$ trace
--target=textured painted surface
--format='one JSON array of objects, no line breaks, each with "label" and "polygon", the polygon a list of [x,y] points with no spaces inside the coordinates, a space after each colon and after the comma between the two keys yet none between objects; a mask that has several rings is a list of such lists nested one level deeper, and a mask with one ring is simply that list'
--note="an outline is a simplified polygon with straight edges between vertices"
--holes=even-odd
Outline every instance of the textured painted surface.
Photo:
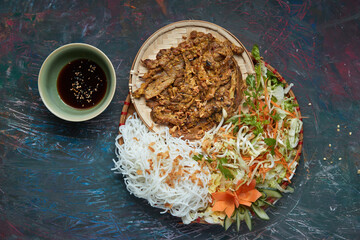
[{"label": "textured painted surface", "polygon": [[[83,239],[106,238],[131,239],[206,239],[356,239],[360,232],[360,176],[357,172],[360,167],[360,44],[360,5],[358,1],[233,1],[165,1],[161,0],[141,1],[25,1],[1,0],[0,8],[0,239],[34,238],[41,239]],[[232,228],[226,232],[219,226],[178,224],[179,220],[168,215],[161,215],[157,209],[151,208],[142,200],[135,198],[127,192],[121,176],[114,175],[110,170],[114,153],[114,142],[122,106],[127,94],[128,73],[133,59],[141,45],[155,30],[169,23],[184,19],[199,19],[213,22],[228,29],[250,49],[254,43],[259,44],[263,57],[270,63],[289,81],[295,84],[294,90],[303,114],[308,117],[304,122],[304,150],[296,176],[293,182],[296,192],[283,198],[269,214],[272,220],[265,222],[255,220],[253,232],[249,232],[243,224],[240,234]],[[109,56],[116,70],[118,83],[114,99],[107,110],[97,118],[84,123],[70,123],[54,117],[41,102],[37,87],[37,76],[42,63],[48,54],[57,47],[70,42],[85,42],[100,48]]]}]

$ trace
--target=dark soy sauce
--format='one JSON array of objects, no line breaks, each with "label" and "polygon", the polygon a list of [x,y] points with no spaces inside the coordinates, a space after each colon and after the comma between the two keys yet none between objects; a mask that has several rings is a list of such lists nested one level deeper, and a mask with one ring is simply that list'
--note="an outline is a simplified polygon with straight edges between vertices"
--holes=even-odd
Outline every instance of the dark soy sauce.
[{"label": "dark soy sauce", "polygon": [[90,108],[98,104],[102,100],[105,95],[106,90],[107,86],[107,81],[105,73],[101,67],[93,61],[86,59],[77,59],[69,63],[61,70],[57,80],[57,89],[60,97],[64,102],[72,107],[82,109]]}]

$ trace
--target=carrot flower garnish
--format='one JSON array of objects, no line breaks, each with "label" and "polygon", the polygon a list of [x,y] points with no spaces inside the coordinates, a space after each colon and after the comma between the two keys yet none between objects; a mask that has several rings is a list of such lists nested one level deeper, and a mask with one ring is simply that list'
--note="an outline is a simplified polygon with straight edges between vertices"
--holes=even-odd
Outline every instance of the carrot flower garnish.
[{"label": "carrot flower garnish", "polygon": [[[250,207],[252,203],[256,201],[256,200],[263,195],[259,191],[255,189],[256,182],[253,178],[249,185],[244,184],[239,187],[236,191],[232,191],[228,190],[225,192],[218,192],[212,193],[212,197],[214,200],[214,204],[211,211],[225,211],[226,215],[230,218],[234,212],[235,208],[239,207],[239,205],[244,205]],[[241,180],[238,184],[238,187],[242,182]]]}]

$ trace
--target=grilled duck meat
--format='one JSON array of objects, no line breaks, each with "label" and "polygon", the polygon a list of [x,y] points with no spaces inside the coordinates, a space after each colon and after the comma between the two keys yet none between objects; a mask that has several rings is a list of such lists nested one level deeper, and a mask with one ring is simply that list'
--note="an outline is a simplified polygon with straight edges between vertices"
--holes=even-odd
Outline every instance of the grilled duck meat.
[{"label": "grilled duck meat", "polygon": [[212,128],[220,122],[222,115],[222,109],[225,109],[229,117],[235,112],[241,100],[244,84],[234,56],[241,54],[244,50],[228,41],[220,41],[211,34],[207,34],[200,32],[192,31],[187,39],[175,47],[160,50],[154,60],[147,59],[142,62],[149,70],[141,79],[145,82],[132,94],[136,98],[145,97],[147,106],[152,109],[151,116],[154,122],[160,124],[165,124],[170,127],[172,135],[177,136],[182,136],[187,139],[198,139],[202,137],[204,133]]}]

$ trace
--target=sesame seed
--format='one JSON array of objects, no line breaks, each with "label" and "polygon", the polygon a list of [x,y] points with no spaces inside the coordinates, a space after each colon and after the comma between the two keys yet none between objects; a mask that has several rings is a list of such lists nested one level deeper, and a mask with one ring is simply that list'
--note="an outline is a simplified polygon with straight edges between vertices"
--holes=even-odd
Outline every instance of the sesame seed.
[{"label": "sesame seed", "polygon": [[329,148],[330,147],[333,145],[329,144]]},{"label": "sesame seed", "polygon": [[326,156],[325,158],[324,156],[323,160],[327,160]]},{"label": "sesame seed", "polygon": [[308,103],[309,106],[313,105],[311,104],[313,103]]},{"label": "sesame seed", "polygon": [[340,132],[340,129],[337,129],[338,132]]},{"label": "sesame seed", "polygon": [[349,135],[352,135],[352,132],[349,132]]},{"label": "sesame seed", "polygon": [[341,161],[342,159],[340,156],[339,160]]},{"label": "sesame seed", "polygon": [[360,169],[358,169],[357,172],[357,174],[360,174]]},{"label": "sesame seed", "polygon": [[340,128],[340,125],[337,125],[337,128]]}]

